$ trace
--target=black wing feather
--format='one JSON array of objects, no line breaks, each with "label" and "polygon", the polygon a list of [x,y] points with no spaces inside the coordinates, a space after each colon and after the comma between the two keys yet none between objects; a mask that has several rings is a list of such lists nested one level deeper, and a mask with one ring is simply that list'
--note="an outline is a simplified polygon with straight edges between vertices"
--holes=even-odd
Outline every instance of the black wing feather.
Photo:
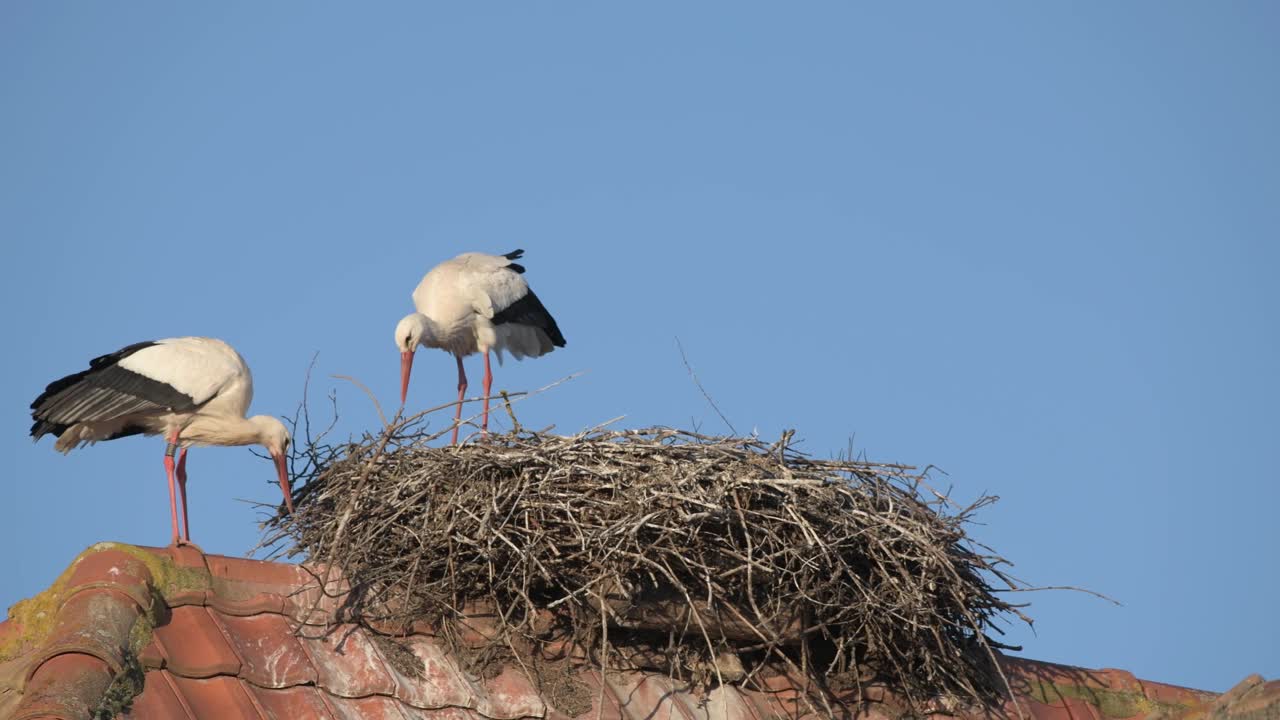
[{"label": "black wing feather", "polygon": [[146,341],[127,346],[115,352],[97,357],[91,360],[89,369],[69,375],[54,381],[47,386],[44,392],[31,403],[30,407],[33,411],[50,398],[65,389],[79,382],[88,375],[105,366],[114,365],[123,359],[142,349],[156,345],[154,341]]},{"label": "black wing feather", "polygon": [[540,329],[546,333],[555,347],[563,347],[567,344],[555,320],[541,302],[534,292],[530,289],[527,294],[509,306],[495,313],[492,319],[493,325],[512,324],[518,324],[534,327]]},{"label": "black wing feather", "polygon": [[[33,423],[30,433],[36,439],[49,432],[59,436],[70,426],[80,422],[97,422],[117,419],[134,413],[152,411],[190,411],[196,408],[194,399],[169,385],[119,366],[120,361],[138,351],[157,344],[143,341],[91,360],[89,369],[55,380],[31,404]],[[143,432],[142,428],[128,426],[113,437],[120,437]]]}]

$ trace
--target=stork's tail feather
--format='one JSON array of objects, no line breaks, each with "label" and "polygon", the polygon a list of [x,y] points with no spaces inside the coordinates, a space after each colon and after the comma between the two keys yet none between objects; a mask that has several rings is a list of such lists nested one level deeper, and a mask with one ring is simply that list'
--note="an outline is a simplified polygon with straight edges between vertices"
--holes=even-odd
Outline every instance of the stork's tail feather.
[{"label": "stork's tail feather", "polygon": [[76,448],[102,441],[106,441],[145,433],[146,429],[139,425],[126,424],[120,425],[78,423],[74,424],[60,424],[38,419],[32,426],[30,435],[35,442],[48,433],[56,437],[54,449],[65,454]]},{"label": "stork's tail feather", "polygon": [[510,261],[506,266],[506,269],[512,270],[518,274],[524,274],[526,271],[526,267],[513,261],[520,258],[522,258],[524,251],[521,249],[517,249],[501,256]]}]

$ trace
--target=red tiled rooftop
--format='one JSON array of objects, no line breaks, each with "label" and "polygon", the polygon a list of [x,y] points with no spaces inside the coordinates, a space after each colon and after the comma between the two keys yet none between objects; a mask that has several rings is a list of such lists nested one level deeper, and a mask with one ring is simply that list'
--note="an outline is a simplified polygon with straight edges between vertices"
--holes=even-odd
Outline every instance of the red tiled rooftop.
[{"label": "red tiled rooftop", "polygon": [[[469,675],[435,638],[420,628],[396,640],[403,648],[399,653],[360,627],[336,622],[337,600],[322,593],[315,575],[303,566],[206,555],[194,547],[147,548],[102,542],[81,554],[47,592],[12,607],[8,621],[0,624],[0,717],[17,720],[90,719],[118,674],[142,678],[142,690],[122,717],[145,720],[344,719],[607,718],[736,718],[819,717],[803,701],[793,680],[781,676],[770,678],[771,693],[724,686],[703,698],[661,674],[575,670],[581,688],[579,708],[555,707],[517,667],[511,665],[490,680]],[[1250,678],[1224,696],[1146,681],[1120,670],[1092,670],[1007,658],[1004,667],[1018,696],[1005,709],[1041,720],[1126,720],[1130,718],[1276,717],[1280,710],[1280,682]],[[872,704],[840,711],[849,716],[894,717],[888,706]]]}]

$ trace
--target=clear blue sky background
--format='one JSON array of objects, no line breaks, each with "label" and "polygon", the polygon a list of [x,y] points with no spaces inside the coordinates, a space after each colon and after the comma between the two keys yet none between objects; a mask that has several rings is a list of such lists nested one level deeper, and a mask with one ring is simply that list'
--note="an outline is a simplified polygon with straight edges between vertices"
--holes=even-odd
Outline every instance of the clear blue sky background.
[{"label": "clear blue sky background", "polygon": [[[300,400],[305,368],[319,352],[314,400],[336,387],[344,435],[377,423],[367,398],[331,374],[353,374],[394,405],[399,371],[391,332],[427,268],[462,251],[526,249],[527,276],[570,340],[564,352],[498,369],[496,387],[529,390],[581,369],[587,375],[523,405],[525,424],[571,431],[626,413],[625,425],[666,424],[724,430],[681,366],[678,336],[708,390],[738,429],[770,435],[794,426],[809,451],[827,457],[853,444],[872,459],[942,466],[959,497],[1002,496],[975,530],[1033,583],[1082,585],[1120,599],[1123,608],[1069,592],[1031,596],[1037,633],[1012,628],[1028,657],[1094,667],[1121,667],[1151,679],[1222,691],[1252,671],[1280,677],[1277,487],[1280,176],[1280,6],[1267,2],[632,4],[10,2],[0,5],[0,221],[7,347],[3,355],[4,522],[0,525],[0,606],[42,590],[82,548],[102,539],[165,545],[169,526],[161,441],[134,438],[63,456],[27,440],[27,405],[47,382],[129,342],[185,334],[221,336],[240,348],[256,374],[255,412],[289,415]],[[242,499],[278,502],[270,465],[242,449],[196,449],[190,458],[193,536],[208,552],[241,555],[256,543],[258,513]],[[454,363],[445,353],[420,352],[409,402],[420,409],[451,398]]]}]

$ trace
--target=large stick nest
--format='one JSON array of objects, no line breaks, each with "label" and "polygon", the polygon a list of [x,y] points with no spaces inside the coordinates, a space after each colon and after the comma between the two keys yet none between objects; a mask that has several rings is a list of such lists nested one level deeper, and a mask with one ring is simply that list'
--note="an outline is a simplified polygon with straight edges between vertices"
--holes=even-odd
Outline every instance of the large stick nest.
[{"label": "large stick nest", "polygon": [[515,654],[557,643],[584,649],[593,661],[612,667],[657,667],[695,682],[752,682],[765,666],[803,674],[821,686],[884,683],[913,705],[942,697],[989,705],[1004,695],[995,642],[987,634],[1016,607],[996,595],[1020,585],[1000,570],[1004,562],[966,536],[970,513],[994,499],[986,497],[963,509],[929,486],[924,475],[906,466],[808,458],[789,445],[790,434],[772,445],[754,438],[715,437],[665,428],[619,431],[597,430],[569,437],[521,431],[458,447],[430,448],[428,434],[401,425],[353,444],[310,447],[294,516],[270,521],[290,551],[339,569],[353,588],[347,603],[361,617],[415,619],[448,629],[484,607],[497,616],[494,645]]}]

